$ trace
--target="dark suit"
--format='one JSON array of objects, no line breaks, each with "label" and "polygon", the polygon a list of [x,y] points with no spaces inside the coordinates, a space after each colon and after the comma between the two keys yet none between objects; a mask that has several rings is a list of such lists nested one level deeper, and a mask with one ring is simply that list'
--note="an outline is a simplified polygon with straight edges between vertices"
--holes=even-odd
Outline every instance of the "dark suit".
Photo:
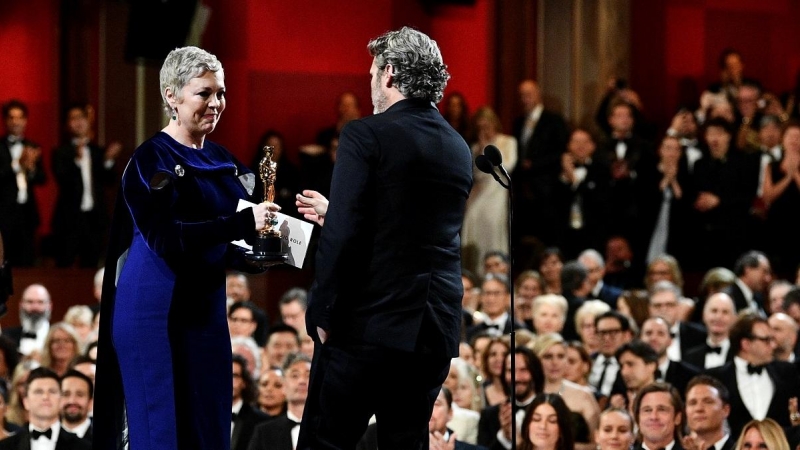
[{"label": "dark suit", "polygon": [[[397,427],[382,429],[382,434],[396,446],[415,447],[420,433],[409,431],[428,423],[434,401],[447,374],[450,358],[457,356],[460,333],[462,292],[459,237],[467,198],[472,185],[472,163],[470,149],[430,102],[410,99],[397,102],[382,113],[350,122],[341,133],[331,189],[330,204],[320,238],[316,262],[316,277],[310,291],[306,320],[308,334],[318,340],[317,326],[329,332],[330,340],[316,346],[299,448],[317,447],[317,440],[329,439],[348,449],[354,447],[366,428],[368,419],[373,413]],[[370,394],[381,390],[387,383],[400,388],[392,393],[401,401],[376,403]],[[346,403],[349,414],[341,414]]]},{"label": "dark suit", "polygon": [[80,255],[80,262],[82,267],[97,267],[108,220],[105,204],[105,187],[113,184],[115,177],[114,167],[106,168],[104,164],[104,149],[92,143],[88,145],[91,162],[91,186],[94,205],[90,211],[81,211],[82,196],[85,188],[81,175],[81,169],[75,162],[77,147],[70,142],[55,149],[52,155],[52,168],[58,187],[58,195],[52,221],[53,242],[57,265],[63,267],[72,265],[76,257]]},{"label": "dark suit", "polygon": [[294,450],[292,444],[291,433],[292,429],[296,424],[285,416],[281,416],[267,422],[256,425],[249,443],[248,450]]},{"label": "dark suit", "polygon": [[[485,323],[481,323],[468,327],[466,334],[467,338],[466,341],[469,342],[478,334],[484,332],[491,327]],[[512,329],[512,324],[511,319],[509,315],[502,330],[500,330],[503,335],[506,335],[510,333]],[[515,329],[520,329],[527,328],[526,325],[516,320]]]},{"label": "dark suit", "polygon": [[565,149],[570,134],[562,115],[544,110],[540,116],[526,145],[521,137],[527,116],[518,117],[513,124],[513,133],[519,144],[518,161],[512,173],[515,201],[513,206],[515,250],[515,261],[524,266],[533,256],[527,246],[517,245],[535,237],[550,245],[555,244],[556,232],[554,225],[556,206],[553,200],[553,192],[560,170],[560,158]]},{"label": "dark suit", "polygon": [[[705,369],[705,358],[707,351],[707,345],[705,342],[689,349],[684,352],[682,350],[682,361],[702,370]],[[725,358],[726,363],[733,360],[733,354],[729,349]]]},{"label": "dark suit", "polygon": [[[596,297],[598,299],[609,305],[613,309],[617,309],[617,302],[618,298],[622,295],[623,289],[615,286],[609,285],[604,282],[599,292]],[[596,298],[592,294],[590,297]]]},{"label": "dark suit", "polygon": [[[601,143],[598,147],[595,157],[604,159],[605,165],[610,169],[617,165],[627,165],[629,175],[618,178],[610,177],[609,182],[609,207],[607,211],[610,221],[609,225],[611,234],[620,234],[626,237],[630,242],[634,242],[638,231],[636,225],[637,217],[637,191],[634,186],[640,166],[647,167],[652,164],[653,157],[650,143],[638,136],[634,135],[623,139],[608,139]],[[617,144],[621,141],[626,145],[626,151],[622,159],[618,158],[616,151]]]},{"label": "dark suit", "polygon": [[231,438],[231,450],[247,450],[256,426],[261,423],[266,421],[270,418],[266,414],[244,402],[237,416],[233,421],[233,428]]},{"label": "dark suit", "polygon": [[[679,439],[676,438],[672,450],[684,450]],[[638,442],[633,446],[633,450],[644,450],[642,443]],[[649,449],[652,450],[658,450],[656,449]]]},{"label": "dark suit", "polygon": [[[55,447],[56,450],[88,450],[92,448],[91,443],[78,437],[74,434],[66,431],[62,427],[59,433],[58,440]],[[0,450],[30,450],[31,446],[30,433],[27,425],[21,431],[0,441]]]},{"label": "dark suit", "polygon": [[[356,450],[379,450],[377,436],[377,423],[369,425],[362,438],[357,445]],[[473,445],[459,440],[455,440],[454,450],[488,450],[486,447]],[[452,434],[452,430],[448,430],[451,434]]]},{"label": "dark suit", "polygon": [[664,381],[668,382],[677,389],[683,398],[685,398],[686,388],[689,382],[692,378],[700,373],[700,371],[697,367],[687,364],[682,361],[670,361],[666,372],[663,377]]},{"label": "dark suit", "polygon": [[696,323],[691,322],[681,321],[678,326],[678,333],[680,337],[680,345],[681,357],[691,348],[695,347],[700,343],[705,343],[707,339],[707,332],[704,326]]},{"label": "dark suit", "polygon": [[[783,427],[787,427],[791,425],[788,408],[788,399],[792,397],[800,397],[800,376],[793,364],[784,362],[772,362],[766,366],[766,370],[774,385],[774,393],[769,406],[767,417],[771,418]],[[723,366],[708,370],[708,374],[716,378],[729,387],[731,411],[728,419],[732,435],[738,435],[748,421],[754,419],[743,402],[738,387],[735,362],[731,361]]]},{"label": "dark suit", "polygon": [[[594,157],[585,166],[587,172],[586,177],[575,188],[563,180],[556,181],[553,197],[557,206],[556,222],[558,229],[558,245],[567,260],[573,258],[586,248],[603,249],[607,236],[609,220],[609,199],[610,173],[606,162],[602,158]],[[579,208],[582,221],[582,227],[578,229],[572,228],[573,214],[573,204]]]},{"label": "dark suit", "polygon": [[[724,290],[733,300],[737,312],[747,308],[750,306],[744,293],[737,283],[733,283]],[[763,311],[764,302],[762,293],[753,292],[753,301],[757,304],[760,311]]]},{"label": "dark suit", "polygon": [[[37,161],[35,170],[26,174],[27,190],[27,201],[22,204],[18,203],[18,191],[17,176],[12,167],[12,157],[8,137],[3,135],[0,139],[0,232],[5,242],[5,248],[6,258],[12,266],[31,266],[34,262],[34,244],[36,231],[40,223],[40,219],[34,187],[45,183],[46,177],[41,158]],[[35,143],[23,139],[23,144],[36,147]]]}]

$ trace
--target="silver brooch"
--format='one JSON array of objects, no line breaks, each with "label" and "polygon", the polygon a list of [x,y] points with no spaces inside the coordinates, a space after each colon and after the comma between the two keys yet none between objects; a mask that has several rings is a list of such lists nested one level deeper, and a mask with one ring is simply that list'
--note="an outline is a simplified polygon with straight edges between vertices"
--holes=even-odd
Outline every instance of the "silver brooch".
[{"label": "silver brooch", "polygon": [[176,165],[174,171],[175,169],[175,173],[180,177],[183,177],[185,173],[185,172],[184,168],[180,165]]}]

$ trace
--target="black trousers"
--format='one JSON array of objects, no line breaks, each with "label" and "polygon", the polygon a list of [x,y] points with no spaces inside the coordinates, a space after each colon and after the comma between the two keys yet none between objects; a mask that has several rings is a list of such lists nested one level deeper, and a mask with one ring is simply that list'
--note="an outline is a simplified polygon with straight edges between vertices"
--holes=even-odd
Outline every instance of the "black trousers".
[{"label": "black trousers", "polygon": [[332,340],[323,345],[317,344],[315,348],[308,394],[301,426],[297,450],[353,450],[365,431],[373,413],[377,421],[378,445],[381,450],[411,450],[428,448],[428,425],[434,402],[449,371],[450,357],[397,351],[362,343],[340,343]]}]

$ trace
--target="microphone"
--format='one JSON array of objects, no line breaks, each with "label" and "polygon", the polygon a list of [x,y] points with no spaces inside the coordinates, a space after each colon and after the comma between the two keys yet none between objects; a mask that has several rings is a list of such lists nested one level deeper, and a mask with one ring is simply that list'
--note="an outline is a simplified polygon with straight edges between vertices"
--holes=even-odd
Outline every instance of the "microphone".
[{"label": "microphone", "polygon": [[487,156],[482,154],[477,156],[475,160],[476,167],[482,172],[492,175],[495,180],[502,186],[508,190],[508,187],[499,177],[495,171],[491,161]]},{"label": "microphone", "polygon": [[[510,182],[510,177],[508,173],[502,164],[502,156],[498,148],[495,145],[491,144],[485,147],[483,153],[492,165],[499,168],[509,184]],[[505,183],[501,183],[504,187],[508,188]],[[498,178],[498,183],[500,181]]]}]

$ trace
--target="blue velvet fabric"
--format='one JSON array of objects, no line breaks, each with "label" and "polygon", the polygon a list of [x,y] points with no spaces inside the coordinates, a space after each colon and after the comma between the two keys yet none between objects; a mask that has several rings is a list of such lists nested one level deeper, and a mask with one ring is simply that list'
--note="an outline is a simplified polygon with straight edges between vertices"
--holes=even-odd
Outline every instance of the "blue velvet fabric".
[{"label": "blue velvet fabric", "polygon": [[[118,449],[123,429],[123,405],[127,414],[130,450],[177,449],[227,450],[230,446],[231,352],[225,305],[225,269],[232,266],[244,270],[243,251],[228,242],[239,239],[251,240],[255,235],[253,215],[250,209],[235,213],[238,199],[251,197],[242,179],[253,175],[221,146],[208,141],[199,150],[183,146],[164,133],[159,133],[139,147],[126,168],[114,218],[103,293],[95,411],[95,449]],[[116,289],[112,281],[122,265]],[[118,265],[119,258],[127,249],[127,259]]]}]

